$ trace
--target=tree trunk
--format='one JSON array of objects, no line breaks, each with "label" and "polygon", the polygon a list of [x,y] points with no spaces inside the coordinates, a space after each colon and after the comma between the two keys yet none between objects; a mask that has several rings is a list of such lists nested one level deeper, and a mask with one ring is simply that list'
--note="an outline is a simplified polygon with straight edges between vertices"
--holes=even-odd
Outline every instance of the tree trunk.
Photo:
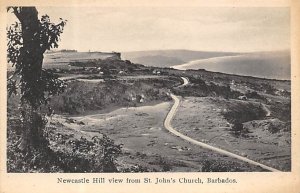
[{"label": "tree trunk", "polygon": [[41,78],[43,58],[43,52],[40,43],[40,23],[38,19],[38,13],[35,7],[21,7],[18,12],[14,12],[20,21],[21,22],[22,30],[23,48],[20,49],[21,53],[20,54],[23,68],[21,74],[23,78],[24,82],[22,86],[22,91],[24,100],[29,102],[31,106],[35,109],[39,106],[38,99],[40,99],[43,94],[39,87],[39,82]]},{"label": "tree trunk", "polygon": [[41,149],[47,146],[47,142],[43,136],[43,130],[45,126],[45,123],[42,117],[39,112],[36,111],[29,106],[23,105],[21,112],[22,120],[22,132],[20,140],[19,145],[18,144],[19,149],[24,151],[32,148],[36,148]]},{"label": "tree trunk", "polygon": [[20,50],[20,55],[22,63],[23,69],[22,67],[21,75],[23,80],[21,83],[21,92],[23,95],[21,99],[21,113],[23,125],[23,131],[20,142],[19,147],[22,150],[24,150],[31,146],[37,147],[40,140],[41,130],[43,126],[41,123],[42,119],[41,115],[38,112],[39,102],[40,96],[44,94],[39,87],[39,82],[41,79],[42,72],[43,54],[40,43],[40,23],[38,19],[38,13],[35,7],[20,7],[18,8],[14,8],[14,13],[17,17],[21,23],[22,31],[23,46]]}]

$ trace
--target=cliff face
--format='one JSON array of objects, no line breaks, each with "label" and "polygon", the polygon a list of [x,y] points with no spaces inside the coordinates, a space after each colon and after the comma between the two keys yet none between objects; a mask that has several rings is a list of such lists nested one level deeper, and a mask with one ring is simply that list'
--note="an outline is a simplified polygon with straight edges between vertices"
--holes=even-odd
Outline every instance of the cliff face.
[{"label": "cliff face", "polygon": [[72,62],[84,62],[92,60],[96,60],[100,59],[103,60],[109,58],[115,59],[117,60],[121,60],[121,53],[115,52],[51,52],[53,53],[48,53],[44,55],[44,60],[43,67],[46,68],[58,67],[63,66],[67,67],[68,64]]},{"label": "cliff face", "polygon": [[111,55],[109,58],[111,58],[121,60],[121,53],[117,52],[113,52],[111,53],[107,53]]}]

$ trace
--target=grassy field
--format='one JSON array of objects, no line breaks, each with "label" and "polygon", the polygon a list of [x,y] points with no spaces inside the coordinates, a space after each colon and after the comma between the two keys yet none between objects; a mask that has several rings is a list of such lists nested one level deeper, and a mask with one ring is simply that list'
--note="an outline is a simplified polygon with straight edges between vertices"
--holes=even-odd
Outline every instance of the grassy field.
[{"label": "grassy field", "polygon": [[233,160],[229,158],[225,158],[203,149],[195,147],[187,142],[181,140],[167,132],[163,126],[164,119],[172,104],[171,102],[164,102],[151,106],[147,106],[124,108],[118,109],[109,113],[93,114],[82,116],[71,117],[71,118],[84,123],[80,130],[90,132],[100,132],[109,136],[119,144],[123,144],[123,154],[119,157],[118,161],[130,168],[139,168],[148,171],[172,171],[176,172],[187,171],[228,171],[251,171],[253,168],[247,164]]},{"label": "grassy field", "polygon": [[[248,101],[227,100],[220,98],[216,98],[206,97],[202,98],[192,97],[186,97],[182,102],[174,120],[174,127],[177,128],[181,132],[200,141],[208,143],[212,145],[252,159],[264,164],[272,166],[281,170],[289,171],[291,166],[290,160],[291,158],[291,152],[290,145],[291,141],[290,130],[290,125],[275,118],[266,118],[263,110],[259,108],[259,104]],[[278,129],[274,133],[274,128]],[[239,128],[237,123],[241,126]]]}]

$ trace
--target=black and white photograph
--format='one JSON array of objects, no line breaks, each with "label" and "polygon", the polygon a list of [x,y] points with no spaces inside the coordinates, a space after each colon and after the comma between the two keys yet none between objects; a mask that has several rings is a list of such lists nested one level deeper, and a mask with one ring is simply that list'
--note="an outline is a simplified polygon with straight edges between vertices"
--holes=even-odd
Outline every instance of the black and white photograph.
[{"label": "black and white photograph", "polygon": [[6,173],[117,173],[240,172],[291,172],[291,107],[291,20],[289,7],[243,7],[229,6],[225,7],[173,6],[41,6],[6,6],[7,96]]}]

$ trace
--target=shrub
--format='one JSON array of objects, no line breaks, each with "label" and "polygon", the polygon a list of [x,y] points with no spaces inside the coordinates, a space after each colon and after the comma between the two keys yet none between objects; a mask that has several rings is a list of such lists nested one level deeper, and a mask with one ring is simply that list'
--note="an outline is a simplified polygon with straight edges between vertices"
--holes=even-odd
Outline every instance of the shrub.
[{"label": "shrub", "polygon": [[7,161],[7,171],[10,172],[74,172],[117,172],[116,164],[115,163],[116,159],[121,152],[121,145],[116,145],[113,140],[109,139],[105,134],[103,137],[93,137],[91,140],[84,136],[78,139],[74,138],[74,134],[67,134],[59,132],[57,127],[46,127],[44,134],[45,138],[49,141],[49,144],[42,146],[44,148],[37,148],[24,152],[20,151],[17,146],[20,138],[19,133],[20,128],[18,124],[19,120],[10,120],[8,128]]}]

